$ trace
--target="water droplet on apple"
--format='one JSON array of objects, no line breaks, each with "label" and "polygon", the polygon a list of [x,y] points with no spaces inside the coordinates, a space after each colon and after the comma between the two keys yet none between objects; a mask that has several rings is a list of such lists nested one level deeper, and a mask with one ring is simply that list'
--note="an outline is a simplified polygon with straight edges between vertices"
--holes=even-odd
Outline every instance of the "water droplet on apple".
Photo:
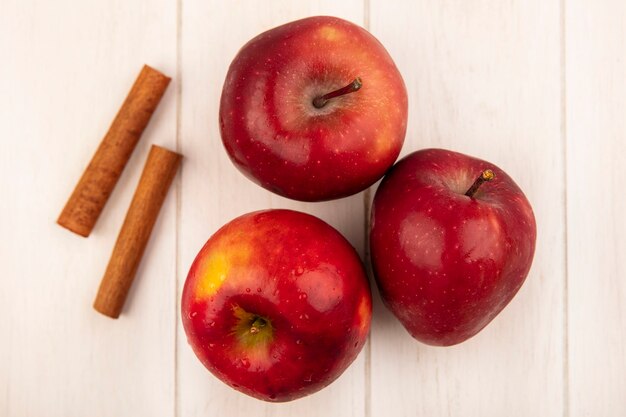
[{"label": "water droplet on apple", "polygon": [[302,275],[304,271],[302,267],[299,266],[295,271],[295,273],[297,276]]},{"label": "water droplet on apple", "polygon": [[196,317],[198,313],[195,311],[194,311],[190,313],[189,316],[190,319]]},{"label": "water droplet on apple", "polygon": [[261,287],[257,288],[257,292],[261,292],[263,290],[260,288]]},{"label": "water droplet on apple", "polygon": [[247,358],[243,358],[240,360],[243,367],[248,368],[249,368],[250,364],[249,360]]},{"label": "water droplet on apple", "polygon": [[272,394],[268,397],[272,400],[276,399],[276,395],[274,394]]},{"label": "water droplet on apple", "polygon": [[212,327],[216,326],[215,325],[215,321],[212,321],[208,324]]},{"label": "water droplet on apple", "polygon": [[299,339],[297,339],[296,341],[296,345],[297,343],[298,345],[302,343],[303,342]]},{"label": "water droplet on apple", "polygon": [[215,347],[215,343],[209,343],[208,347],[210,348],[214,348]]},{"label": "water droplet on apple", "polygon": [[250,288],[246,288],[245,291],[249,293],[251,290]]}]

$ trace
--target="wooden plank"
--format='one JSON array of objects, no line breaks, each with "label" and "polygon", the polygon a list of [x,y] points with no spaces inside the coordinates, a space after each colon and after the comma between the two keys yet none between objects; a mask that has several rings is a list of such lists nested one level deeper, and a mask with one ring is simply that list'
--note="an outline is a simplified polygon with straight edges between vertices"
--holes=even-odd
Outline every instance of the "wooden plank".
[{"label": "wooden plank", "polygon": [[[179,296],[189,267],[197,253],[209,236],[225,223],[237,216],[250,211],[275,207],[295,209],[317,215],[337,228],[361,251],[363,244],[363,196],[359,195],[329,203],[319,204],[290,201],[272,194],[249,181],[230,162],[220,140],[218,125],[219,98],[228,66],[240,47],[250,39],[265,30],[296,19],[319,14],[337,15],[362,25],[364,5],[358,0],[341,2],[327,1],[302,2],[276,1],[270,4],[261,0],[224,3],[219,1],[185,0],[182,9],[182,82],[181,129],[182,151],[187,157],[183,170],[182,205],[179,235],[179,265],[178,270]],[[210,374],[197,359],[188,345],[179,317],[178,336],[177,416],[225,415],[234,417],[256,415],[279,416],[355,416],[364,414],[364,391],[365,355],[361,354],[340,379],[321,392],[295,402],[280,405],[264,403],[234,391]]]},{"label": "wooden plank", "polygon": [[507,171],[525,191],[534,208],[538,226],[537,252],[528,280],[512,303],[480,334],[463,344],[449,348],[428,347],[413,340],[379,302],[376,306],[371,351],[371,415],[419,416],[463,415],[468,416],[560,416],[563,412],[563,296],[565,279],[564,258],[564,151],[561,128],[560,12],[558,2],[522,1],[435,2],[406,0],[391,7],[383,0],[371,0],[371,31],[387,46],[404,76],[409,93],[410,120],[404,154],[425,147],[443,147],[459,151],[491,161]]},{"label": "wooden plank", "polygon": [[626,416],[626,304],[626,267],[623,260],[626,252],[626,219],[626,202],[620,181],[626,177],[626,25],[626,6],[625,2],[608,0],[593,2],[567,0],[566,5],[566,38],[567,122],[568,270],[570,413],[572,417],[593,415],[614,416]]},{"label": "wooden plank", "polygon": [[20,1],[7,0],[0,7],[0,124],[3,133],[0,142],[0,265],[0,334],[0,416],[134,415],[171,416],[174,410],[175,234],[175,195],[170,193],[156,226],[121,319],[114,321],[95,312],[91,306],[151,143],[175,147],[175,107],[173,87],[167,92],[90,238],[83,239],[56,225],[55,220],[144,63],[148,63],[170,75],[175,75],[176,35],[175,4],[168,0],[142,0],[130,2]]}]

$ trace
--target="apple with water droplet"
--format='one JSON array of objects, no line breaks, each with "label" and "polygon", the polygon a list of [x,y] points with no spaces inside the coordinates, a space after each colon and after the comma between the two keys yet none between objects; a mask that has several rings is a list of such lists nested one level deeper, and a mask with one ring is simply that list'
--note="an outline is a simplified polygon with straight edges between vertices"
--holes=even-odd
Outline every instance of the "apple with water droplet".
[{"label": "apple with water droplet", "polygon": [[376,193],[372,209],[370,242],[372,262],[377,284],[383,301],[414,338],[427,344],[447,346],[463,342],[483,329],[511,300],[521,287],[530,269],[535,249],[536,233],[535,218],[530,204],[522,191],[506,173],[491,163],[458,153],[439,149],[429,149],[412,153],[397,163],[385,177]]},{"label": "apple with water droplet", "polygon": [[363,190],[378,181],[398,157],[405,137],[407,121],[407,96],[404,82],[392,59],[380,42],[364,29],[350,22],[334,17],[319,16],[303,19],[277,27],[259,35],[243,46],[230,65],[222,91],[219,116],[222,141],[233,163],[249,178],[269,190],[292,199],[307,201],[328,200],[347,196]]},{"label": "apple with water droplet", "polygon": [[321,220],[308,214],[287,210],[270,210],[246,214],[231,221],[216,232],[202,248],[192,265],[184,286],[181,305],[183,325],[189,342],[200,361],[217,377],[235,389],[262,400],[277,402],[290,401],[316,392],[338,378],[356,357],[365,343],[371,320],[371,297],[369,285],[363,266],[355,250],[341,234]]}]

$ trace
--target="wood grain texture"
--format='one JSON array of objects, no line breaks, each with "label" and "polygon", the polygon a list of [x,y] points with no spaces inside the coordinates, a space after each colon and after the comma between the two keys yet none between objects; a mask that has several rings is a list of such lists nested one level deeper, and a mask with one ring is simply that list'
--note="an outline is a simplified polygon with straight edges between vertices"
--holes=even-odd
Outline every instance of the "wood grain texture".
[{"label": "wood grain texture", "polygon": [[[179,295],[189,268],[196,254],[212,233],[228,221],[249,211],[271,208],[291,208],[316,215],[340,230],[357,249],[362,252],[364,231],[363,218],[363,196],[359,195],[329,203],[301,203],[284,199],[261,188],[243,176],[229,160],[220,139],[218,125],[218,113],[220,94],[228,67],[241,46],[262,31],[296,19],[319,14],[328,14],[346,18],[357,23],[363,23],[363,2],[350,0],[343,2],[325,1],[303,2],[277,1],[270,3],[262,1],[231,2],[227,8],[220,1],[186,0],[182,4],[181,57],[182,78],[180,131],[181,151],[186,158],[182,171],[182,187],[179,238],[179,258],[178,267]],[[234,417],[255,415],[278,416],[365,416],[365,355],[361,354],[347,371],[327,389],[311,396],[291,403],[281,404],[263,403],[232,390],[208,372],[197,359],[187,343],[182,326],[178,326],[177,416],[201,416],[222,414]]]},{"label": "wood grain texture", "polygon": [[626,171],[626,3],[606,0],[594,2],[568,0],[566,4],[567,155],[568,237],[568,299],[570,416],[574,417],[589,416],[626,416],[626,265],[624,261],[626,252],[626,202],[622,184]]},{"label": "wood grain texture", "polygon": [[560,13],[558,2],[528,1],[503,2],[486,0],[468,3],[456,2],[406,1],[395,3],[393,8],[383,0],[371,0],[371,31],[387,46],[405,78],[409,94],[409,126],[403,154],[425,147],[449,148],[491,161],[510,174],[525,192],[534,209],[538,226],[537,250],[529,277],[516,297],[495,320],[476,336],[463,344],[445,349],[427,346],[415,342],[379,302],[375,307],[371,360],[371,416],[384,416],[392,409],[397,416],[561,416],[563,412],[563,293],[565,279],[564,258],[564,150],[561,130]]},{"label": "wood grain texture", "polygon": [[132,195],[151,143],[173,147],[175,137],[175,105],[172,87],[167,91],[88,241],[56,225],[56,217],[122,103],[142,64],[147,63],[170,75],[175,72],[176,34],[175,6],[170,0],[106,1],[73,1],[5,0],[0,3],[0,172],[0,363],[0,415],[10,417],[39,416],[172,416],[174,408],[175,238],[175,199],[167,198],[146,252],[122,319],[114,321],[94,312],[91,304]]}]

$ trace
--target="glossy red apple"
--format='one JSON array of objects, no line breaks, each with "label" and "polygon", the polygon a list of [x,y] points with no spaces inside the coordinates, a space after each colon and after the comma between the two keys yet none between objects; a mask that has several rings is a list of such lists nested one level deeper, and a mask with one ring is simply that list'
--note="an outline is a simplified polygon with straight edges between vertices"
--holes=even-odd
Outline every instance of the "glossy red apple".
[{"label": "glossy red apple", "polygon": [[464,341],[479,332],[510,302],[523,283],[530,269],[535,248],[536,226],[531,206],[521,190],[506,173],[491,163],[458,153],[437,149],[430,149],[412,153],[398,162],[384,179],[376,193],[372,210],[371,253],[376,279],[383,301],[415,339],[431,345],[453,345]]},{"label": "glossy red apple", "polygon": [[366,188],[378,180],[397,158],[404,140],[407,118],[407,96],[403,80],[389,54],[373,36],[362,28],[344,20],[332,17],[311,17],[280,26],[259,35],[242,47],[229,68],[221,97],[220,126],[223,143],[232,161],[246,176],[271,191],[293,199],[308,201],[329,200],[353,194]]},{"label": "glossy red apple", "polygon": [[224,226],[211,237],[199,253],[190,269],[182,294],[182,318],[188,340],[198,358],[213,374],[232,387],[254,397],[268,401],[289,401],[316,392],[336,379],[356,357],[366,340],[371,320],[371,298],[369,286],[361,261],[353,248],[335,229],[313,216],[289,210],[270,210],[251,213],[237,218]]}]

